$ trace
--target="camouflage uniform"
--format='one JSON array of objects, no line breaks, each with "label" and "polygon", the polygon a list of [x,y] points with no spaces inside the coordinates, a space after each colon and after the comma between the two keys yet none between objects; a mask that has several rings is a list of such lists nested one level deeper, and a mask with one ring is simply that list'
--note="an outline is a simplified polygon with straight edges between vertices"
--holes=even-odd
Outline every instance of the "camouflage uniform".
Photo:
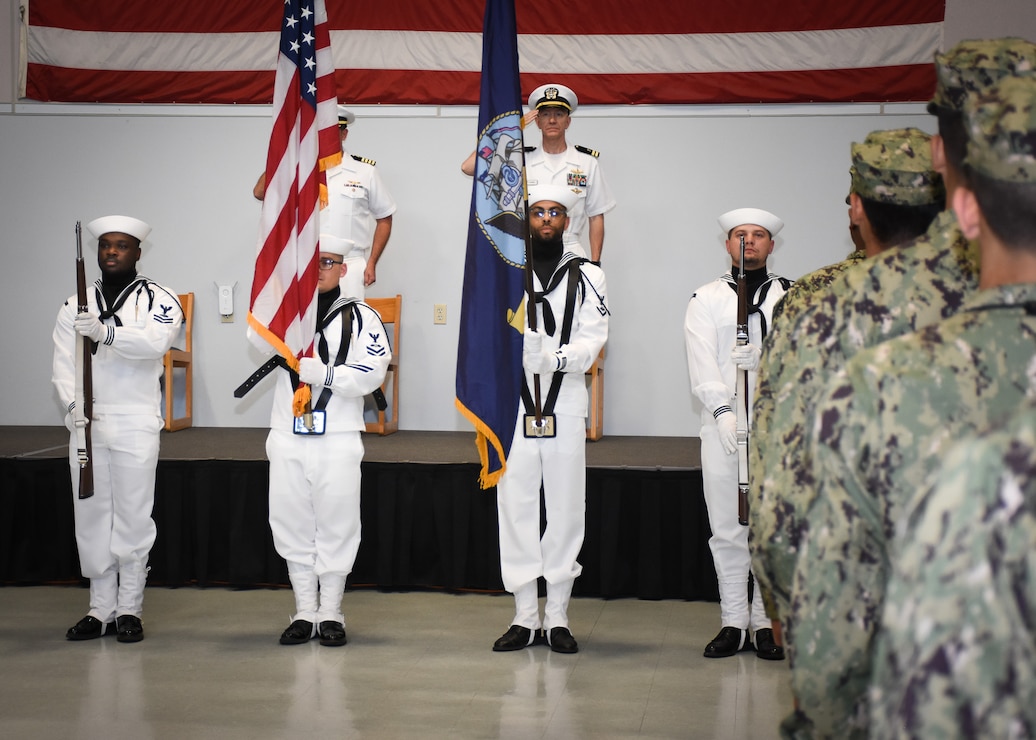
[{"label": "camouflage uniform", "polygon": [[[774,386],[774,418],[782,419],[782,432],[770,435],[779,459],[762,467],[761,484],[756,488],[763,500],[753,502],[758,517],[752,521],[753,571],[764,587],[773,593],[784,622],[784,640],[793,673],[796,669],[795,625],[781,609],[781,597],[790,598],[796,565],[805,531],[806,512],[815,499],[813,466],[808,447],[808,435],[818,393],[828,379],[859,351],[955,314],[978,283],[978,247],[965,239],[952,211],[937,216],[925,235],[909,244],[896,247],[846,270],[825,295],[799,316],[789,333],[787,356],[794,356],[799,371],[787,382]],[[966,95],[1003,77],[1030,73],[1036,59],[1036,46],[1023,39],[965,40],[945,54],[935,55],[937,87],[928,111],[960,111]],[[794,735],[795,714],[785,722],[784,734]]]},{"label": "camouflage uniform", "polygon": [[[838,335],[828,321],[830,314],[819,309],[822,301],[838,299],[832,289],[874,261],[863,262],[859,260],[843,262],[824,269],[793,285],[781,303],[787,306],[767,337],[760,363],[758,395],[753,410],[753,428],[761,442],[751,446],[751,489],[756,495],[749,508],[755,573],[771,618],[787,613],[796,549],[795,542],[789,535],[799,530],[797,512],[809,501],[802,496],[809,488],[807,449],[809,410],[827,375],[816,373],[819,368],[829,367],[827,352]],[[872,132],[864,142],[852,144],[852,191],[860,196],[886,203],[914,206],[943,202],[946,196],[939,176],[932,168],[928,135],[914,128]],[[796,289],[803,281],[808,287]]]},{"label": "camouflage uniform", "polygon": [[[1030,403],[1005,429],[988,433],[970,448],[957,448],[946,457],[952,465],[937,477],[935,488],[916,499],[899,499],[905,513],[888,551],[891,573],[875,652],[871,689],[873,733],[881,737],[920,736],[1033,737],[1036,733],[1036,463],[1036,408],[1031,397],[1035,365],[1036,284],[999,287],[999,291],[1029,303],[994,312],[996,327],[1019,332],[1014,341],[1030,359],[1010,354],[997,358],[1001,333],[982,332],[983,354],[1004,362],[974,379],[982,384],[977,397],[984,400],[988,389],[1001,388],[996,394],[1000,409],[1019,390],[1029,390]],[[1007,79],[967,100],[964,113],[968,131],[966,166],[976,175],[974,201],[984,215],[994,196],[985,183],[996,180],[998,195],[1023,194],[1036,183],[1036,77]],[[995,255],[1009,255],[989,283],[1036,253],[1036,238],[1030,233],[1011,242],[997,241],[1007,223],[994,209],[982,242]],[[1020,218],[1007,232],[1026,232],[1032,229]],[[1028,367],[1028,383],[1020,376]],[[946,437],[942,429],[934,437]]]},{"label": "camouflage uniform", "polygon": [[772,319],[772,328],[776,329],[778,325],[786,327],[791,325],[800,312],[812,303],[815,293],[825,291],[830,285],[846,268],[866,258],[865,252],[857,249],[852,252],[841,261],[820,268],[797,279],[775,308]]},{"label": "camouflage uniform", "polygon": [[[938,324],[878,346],[856,356],[828,385],[816,411],[813,452],[816,468],[816,499],[808,514],[807,529],[793,583],[792,618],[797,630],[798,663],[793,670],[793,691],[802,709],[795,721],[815,735],[844,737],[866,731],[870,717],[867,701],[876,631],[883,609],[889,572],[898,555],[893,536],[911,500],[938,468],[956,438],[1006,418],[1024,399],[1030,384],[1026,371],[1036,354],[1036,282],[1011,283],[992,277],[989,286],[967,299],[958,314]],[[1036,77],[1006,79],[995,87],[968,97],[964,113],[969,136],[966,166],[984,177],[1027,186],[1036,182]],[[1032,248],[1025,242],[994,247],[993,230],[985,233],[1000,273],[1018,263],[1014,253]],[[1000,685],[999,690],[1010,693],[1014,688]]]},{"label": "camouflage uniform", "polygon": [[871,734],[875,737],[1036,737],[1036,641],[1032,627],[1036,622],[1036,401],[1032,401],[1005,426],[958,444],[946,457],[949,466],[938,475],[934,486],[911,504],[896,539],[896,553],[877,639],[871,687]]}]

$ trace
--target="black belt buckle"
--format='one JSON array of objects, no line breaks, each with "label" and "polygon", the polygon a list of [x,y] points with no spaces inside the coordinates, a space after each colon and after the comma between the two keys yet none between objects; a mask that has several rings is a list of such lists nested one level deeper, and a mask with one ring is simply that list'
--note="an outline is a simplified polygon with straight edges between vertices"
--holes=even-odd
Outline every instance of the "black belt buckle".
[{"label": "black belt buckle", "polygon": [[524,436],[527,438],[553,438],[556,436],[555,423],[555,416],[552,414],[542,414],[538,424],[535,415],[527,414],[524,417]]}]

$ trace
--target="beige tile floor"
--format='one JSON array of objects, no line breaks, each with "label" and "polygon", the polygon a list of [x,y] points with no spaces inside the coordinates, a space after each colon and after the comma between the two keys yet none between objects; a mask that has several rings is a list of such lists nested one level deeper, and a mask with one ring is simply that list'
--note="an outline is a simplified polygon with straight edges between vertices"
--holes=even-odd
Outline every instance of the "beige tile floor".
[{"label": "beige tile floor", "polygon": [[342,648],[325,648],[316,643],[283,647],[276,642],[293,606],[288,590],[147,589],[144,642],[124,645],[110,637],[81,643],[66,642],[63,632],[86,612],[87,591],[79,587],[0,587],[0,737],[41,739],[290,738],[776,738],[778,721],[790,705],[787,664],[758,660],[752,652],[721,660],[703,659],[702,648],[718,629],[718,604],[700,602],[573,599],[569,618],[581,648],[577,655],[559,655],[543,645],[512,653],[492,653],[491,644],[508,626],[514,604],[509,596],[361,590],[347,592],[344,603],[350,644]]}]

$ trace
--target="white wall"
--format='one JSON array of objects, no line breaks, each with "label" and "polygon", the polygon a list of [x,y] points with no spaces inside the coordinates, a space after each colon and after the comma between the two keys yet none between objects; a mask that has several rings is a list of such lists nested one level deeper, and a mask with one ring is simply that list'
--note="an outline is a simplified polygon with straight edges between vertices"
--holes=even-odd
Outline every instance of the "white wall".
[{"label": "white wall", "polygon": [[[179,291],[196,292],[195,423],[200,426],[259,427],[266,425],[270,396],[269,380],[240,402],[231,391],[261,361],[244,338],[259,208],[249,192],[264,162],[270,110],[243,107],[39,105],[10,102],[13,31],[0,22],[0,78],[0,162],[0,250],[5,268],[0,273],[0,336],[9,372],[0,387],[0,425],[60,424],[61,412],[50,382],[50,334],[57,307],[74,290],[73,223],[118,211],[147,220],[155,227],[141,264],[142,271]],[[787,222],[770,267],[791,278],[841,258],[849,249],[845,210],[849,145],[872,129],[914,125],[930,131],[934,122],[917,106],[864,106],[585,108],[576,113],[569,140],[596,148],[620,206],[608,215],[604,259],[613,314],[606,371],[605,432],[612,435],[695,435],[699,425],[691,404],[682,337],[682,316],[691,291],[727,268],[715,216],[730,208],[752,205],[773,210]],[[372,296],[404,294],[401,427],[416,430],[469,430],[453,405],[460,290],[471,181],[459,172],[459,163],[475,144],[476,109],[417,107],[360,108],[349,142],[351,152],[374,158],[400,206]],[[948,1],[945,45],[966,37],[1012,34],[1036,38],[1032,0]],[[219,321],[214,283],[237,283],[235,322]],[[448,304],[448,325],[432,325],[432,304]],[[15,17],[16,0],[0,0],[4,21]]]},{"label": "white wall", "polygon": [[[259,208],[249,192],[264,159],[270,124],[266,111],[241,111],[241,115],[193,115],[178,106],[174,115],[138,115],[139,109],[25,105],[14,115],[0,116],[0,162],[3,166],[0,250],[7,257],[0,294],[3,345],[7,348],[12,378],[0,386],[0,424],[57,424],[60,408],[50,385],[50,333],[57,306],[74,290],[73,223],[116,211],[146,219],[154,228],[140,266],[142,271],[179,291],[197,293],[195,333],[195,423],[200,426],[264,426],[268,417],[269,382],[239,402],[231,392],[261,360],[244,338]],[[878,115],[874,106],[839,108],[740,109],[588,110],[578,112],[570,133],[573,140],[597,148],[620,206],[608,216],[604,258],[613,315],[606,374],[606,434],[677,436],[695,434],[681,333],[683,310],[692,291],[727,268],[716,215],[731,208],[754,204],[774,211],[786,220],[771,267],[793,277],[847,254],[845,202],[849,144],[874,128],[932,123],[912,105],[909,115]],[[471,182],[458,168],[475,140],[476,110],[360,110],[349,141],[353,152],[374,158],[400,205],[373,295],[404,294],[401,427],[420,430],[467,430],[453,404],[460,289]],[[235,323],[220,322],[214,283],[237,283]],[[432,325],[432,304],[448,304],[448,325]],[[807,115],[756,116],[786,111]],[[837,110],[851,115],[822,115]]]}]

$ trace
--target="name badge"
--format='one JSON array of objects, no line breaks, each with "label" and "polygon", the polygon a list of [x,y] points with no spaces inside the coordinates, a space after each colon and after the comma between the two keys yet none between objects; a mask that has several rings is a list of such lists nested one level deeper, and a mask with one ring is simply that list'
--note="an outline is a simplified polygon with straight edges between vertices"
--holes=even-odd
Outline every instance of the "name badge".
[{"label": "name badge", "polygon": [[527,438],[552,438],[556,436],[555,429],[555,418],[553,414],[547,415],[541,415],[539,423],[536,420],[536,415],[524,415],[524,436]]},{"label": "name badge", "polygon": [[[320,435],[324,434],[325,428],[325,416],[326,412],[322,410],[313,410],[311,414],[300,417],[294,417],[294,433],[300,435]],[[306,423],[308,421],[311,426]]]}]

